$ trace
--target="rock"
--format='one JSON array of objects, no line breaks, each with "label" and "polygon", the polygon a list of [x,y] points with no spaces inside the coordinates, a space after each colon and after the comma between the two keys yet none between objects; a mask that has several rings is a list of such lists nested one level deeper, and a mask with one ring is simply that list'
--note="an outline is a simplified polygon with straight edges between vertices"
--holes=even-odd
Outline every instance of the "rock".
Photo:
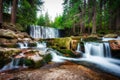
[{"label": "rock", "polygon": [[17,46],[17,44],[15,43],[1,43],[0,46],[6,48],[16,48]]},{"label": "rock", "polygon": [[103,37],[108,38],[117,38],[119,36],[116,34],[107,34]]},{"label": "rock", "polygon": [[73,40],[69,37],[65,37],[67,38],[61,38],[49,39],[45,41],[48,43],[48,46],[52,46],[53,48],[53,46],[58,48],[65,49],[70,49],[71,44],[71,40]]},{"label": "rock", "polygon": [[16,27],[17,26],[11,23],[6,23],[5,21],[2,25],[2,29],[9,29],[13,31],[17,31]]},{"label": "rock", "polygon": [[12,39],[0,38],[0,43],[4,44],[5,43],[15,43],[13,44],[17,43],[18,40],[16,39]]},{"label": "rock", "polygon": [[88,42],[91,41],[99,41],[101,38],[96,34],[90,34],[92,35],[87,35],[85,38],[84,35],[82,41]]},{"label": "rock", "polygon": [[30,38],[30,36],[25,32],[18,32],[16,33],[19,39],[20,37],[21,39],[26,38]]},{"label": "rock", "polygon": [[111,40],[109,41],[110,45],[110,48],[113,50],[120,50],[120,40]]},{"label": "rock", "polygon": [[43,60],[44,62],[43,58],[44,57],[40,55],[39,51],[33,50],[23,50],[22,52],[24,53],[25,57],[25,64],[30,67],[33,68],[39,68],[44,64]]},{"label": "rock", "polygon": [[91,38],[96,38],[100,37],[96,34],[92,34],[88,36],[88,38],[93,37]]},{"label": "rock", "polygon": [[17,38],[17,36],[14,32],[10,30],[0,29],[0,37],[3,38],[11,38],[12,39]]}]

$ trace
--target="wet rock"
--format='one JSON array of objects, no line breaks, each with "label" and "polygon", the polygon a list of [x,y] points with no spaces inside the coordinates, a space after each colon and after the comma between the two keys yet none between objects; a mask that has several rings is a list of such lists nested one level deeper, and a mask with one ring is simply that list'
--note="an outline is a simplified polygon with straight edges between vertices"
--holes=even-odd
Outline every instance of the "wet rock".
[{"label": "wet rock", "polygon": [[120,40],[111,40],[109,41],[110,45],[110,48],[113,50],[120,50]]},{"label": "wet rock", "polygon": [[8,38],[12,39],[17,38],[17,36],[14,32],[10,30],[0,29],[0,37],[5,38],[7,38],[10,39]]},{"label": "wet rock", "polygon": [[116,34],[107,34],[103,37],[108,38],[117,38],[119,36]]},{"label": "wet rock", "polygon": [[120,40],[110,40],[109,42],[112,54],[112,57],[120,59]]}]

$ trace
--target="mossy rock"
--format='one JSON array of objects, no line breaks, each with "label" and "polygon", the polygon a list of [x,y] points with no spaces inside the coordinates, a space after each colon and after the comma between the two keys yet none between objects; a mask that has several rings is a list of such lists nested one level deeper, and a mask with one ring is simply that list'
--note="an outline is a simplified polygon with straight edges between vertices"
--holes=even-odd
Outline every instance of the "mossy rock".
[{"label": "mossy rock", "polygon": [[52,58],[52,55],[50,54],[48,54],[44,56],[43,59],[45,63],[47,63],[51,62]]},{"label": "mossy rock", "polygon": [[49,48],[51,46],[55,46],[60,48],[63,49],[70,49],[70,44],[72,39],[69,37],[65,37],[67,38],[57,38],[50,40],[46,40],[46,43],[47,41]]},{"label": "mossy rock", "polygon": [[24,64],[30,68],[39,68],[44,65],[44,61],[42,60],[35,62],[33,60],[29,59],[24,59],[24,60],[20,62],[20,65],[24,63]]}]

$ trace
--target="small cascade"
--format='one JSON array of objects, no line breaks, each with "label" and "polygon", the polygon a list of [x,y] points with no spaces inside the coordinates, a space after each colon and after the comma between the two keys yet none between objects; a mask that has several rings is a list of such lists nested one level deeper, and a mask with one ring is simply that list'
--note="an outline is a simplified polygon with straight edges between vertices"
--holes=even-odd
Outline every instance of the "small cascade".
[{"label": "small cascade", "polygon": [[46,48],[47,46],[45,42],[36,42],[37,46],[37,48]]},{"label": "small cascade", "polygon": [[0,71],[9,70],[17,68],[20,68],[18,66],[20,59],[18,58],[19,59],[12,58],[11,62],[4,66]]},{"label": "small cascade", "polygon": [[105,47],[105,56],[110,58],[111,57],[111,53],[110,46],[108,42],[106,42],[104,43]]},{"label": "small cascade", "polygon": [[89,42],[85,43],[84,47],[85,45],[85,56],[84,54],[85,57],[96,56],[104,57],[104,48],[103,43],[96,43],[92,42]]},{"label": "small cascade", "polygon": [[20,46],[18,47],[22,49],[24,48],[28,48],[28,43],[26,42],[22,42],[24,43],[18,42],[20,43],[16,43]]},{"label": "small cascade", "polygon": [[76,52],[80,52],[81,50],[81,48],[80,43],[78,43]]},{"label": "small cascade", "polygon": [[85,55],[83,56],[88,57],[92,56],[105,57],[111,57],[111,53],[109,45],[109,43],[105,43],[107,42],[103,43],[90,42],[86,42],[85,44],[84,42],[85,50]]},{"label": "small cascade", "polygon": [[54,28],[47,27],[39,26],[30,26],[30,36],[34,38],[40,38],[44,39],[51,38],[55,38],[59,37],[59,30]]},{"label": "small cascade", "polygon": [[[20,53],[19,55],[16,56],[11,58],[12,59],[11,62],[4,66],[4,67],[0,70],[0,72],[5,71],[5,70],[12,70],[12,69],[17,69],[20,68],[20,65],[19,65],[21,59],[26,56],[23,53]],[[27,68],[27,66],[26,67],[24,63],[21,65],[22,68]],[[24,62],[24,61],[23,61]]]}]

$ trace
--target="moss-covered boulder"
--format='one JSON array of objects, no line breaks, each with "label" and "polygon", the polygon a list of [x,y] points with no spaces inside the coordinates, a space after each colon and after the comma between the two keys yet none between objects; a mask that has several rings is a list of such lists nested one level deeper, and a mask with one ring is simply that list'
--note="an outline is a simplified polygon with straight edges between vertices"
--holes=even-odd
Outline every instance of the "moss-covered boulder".
[{"label": "moss-covered boulder", "polygon": [[55,46],[62,49],[70,49],[71,40],[73,40],[69,37],[65,37],[67,38],[58,38],[46,40],[46,41],[48,44],[48,46]]}]

